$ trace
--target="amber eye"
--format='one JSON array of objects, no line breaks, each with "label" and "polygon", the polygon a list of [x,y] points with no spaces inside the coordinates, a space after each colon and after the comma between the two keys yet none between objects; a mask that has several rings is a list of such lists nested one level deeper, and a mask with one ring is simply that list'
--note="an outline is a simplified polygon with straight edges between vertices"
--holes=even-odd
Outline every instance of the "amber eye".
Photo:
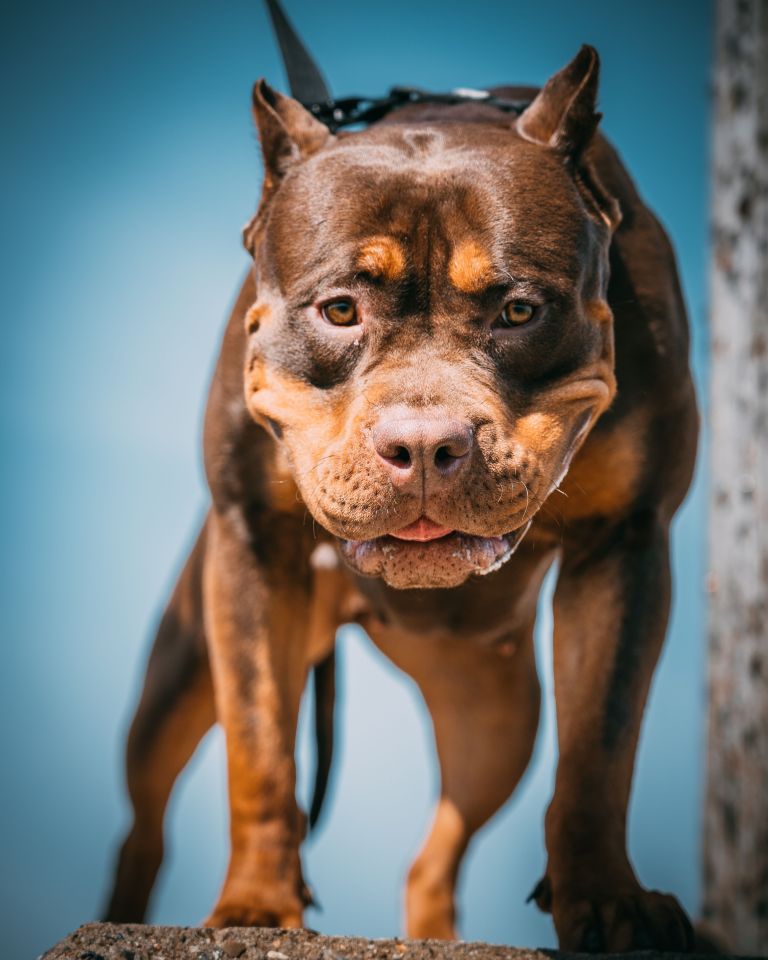
[{"label": "amber eye", "polygon": [[531,304],[519,301],[510,301],[504,308],[495,325],[497,327],[507,328],[521,325],[527,323],[534,315],[536,308]]},{"label": "amber eye", "polygon": [[348,300],[338,300],[326,304],[322,306],[321,311],[324,318],[330,323],[336,326],[352,326],[359,323],[356,307],[354,303]]}]

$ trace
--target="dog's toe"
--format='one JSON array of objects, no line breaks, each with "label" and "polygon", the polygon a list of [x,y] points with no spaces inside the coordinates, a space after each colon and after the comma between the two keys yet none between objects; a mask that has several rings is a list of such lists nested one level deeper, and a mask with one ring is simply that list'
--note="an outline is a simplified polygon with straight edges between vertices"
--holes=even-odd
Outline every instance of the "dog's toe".
[{"label": "dog's toe", "polygon": [[587,899],[570,899],[565,896],[554,894],[552,909],[561,949],[592,953],[608,952],[613,953],[651,949],[684,952],[692,949],[694,941],[692,927],[686,915],[674,897],[654,891],[647,891],[638,887],[636,891],[616,896],[594,897]]},{"label": "dog's toe", "polygon": [[303,925],[301,912],[289,909],[282,911],[278,911],[255,907],[228,905],[219,905],[203,923],[203,926],[220,928],[231,927],[259,927],[292,929],[299,928]]}]

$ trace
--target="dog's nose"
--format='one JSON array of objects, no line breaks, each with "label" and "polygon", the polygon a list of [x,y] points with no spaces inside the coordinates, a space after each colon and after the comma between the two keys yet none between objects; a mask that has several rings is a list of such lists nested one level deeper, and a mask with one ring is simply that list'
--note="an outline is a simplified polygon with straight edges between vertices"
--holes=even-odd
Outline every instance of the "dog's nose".
[{"label": "dog's nose", "polygon": [[423,477],[428,480],[442,481],[455,476],[470,460],[474,437],[472,425],[457,419],[443,418],[414,417],[410,418],[382,419],[372,430],[373,445],[380,462],[384,465],[393,483],[400,487],[408,486]]}]

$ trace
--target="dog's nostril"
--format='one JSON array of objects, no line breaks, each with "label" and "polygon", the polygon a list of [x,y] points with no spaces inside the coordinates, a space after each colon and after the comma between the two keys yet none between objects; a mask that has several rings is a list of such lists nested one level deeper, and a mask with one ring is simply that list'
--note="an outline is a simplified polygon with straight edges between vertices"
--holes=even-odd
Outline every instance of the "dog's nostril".
[{"label": "dog's nostril", "polygon": [[456,432],[456,435],[449,438],[445,438],[445,442],[441,443],[436,447],[434,455],[434,463],[437,468],[448,468],[457,461],[462,460],[469,452],[471,448],[472,438],[471,431],[466,431]]},{"label": "dog's nostril", "polygon": [[411,456],[409,450],[403,446],[396,447],[394,452],[390,459],[397,464],[403,466],[408,466],[411,462]]}]

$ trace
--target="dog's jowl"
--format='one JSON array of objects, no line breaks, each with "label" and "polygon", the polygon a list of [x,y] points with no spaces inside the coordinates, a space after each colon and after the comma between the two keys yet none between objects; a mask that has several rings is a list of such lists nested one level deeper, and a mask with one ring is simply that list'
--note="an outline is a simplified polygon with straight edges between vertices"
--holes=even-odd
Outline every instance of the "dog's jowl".
[{"label": "dog's jowl", "polygon": [[317,815],[329,764],[334,637],[340,623],[358,621],[382,651],[418,682],[433,720],[443,785],[433,826],[407,877],[407,933],[417,938],[454,936],[454,886],[461,858],[473,834],[510,796],[528,763],[538,723],[539,693],[532,643],[537,598],[546,570],[556,562],[554,661],[559,747],[555,792],[546,816],[547,866],[532,895],[553,917],[561,947],[573,950],[683,949],[691,945],[690,924],[673,896],[641,888],[626,854],[626,814],[641,715],[665,631],[670,597],[669,524],[691,481],[698,421],[689,370],[687,327],[672,250],[609,143],[596,131],[597,54],[587,46],[540,91],[506,88],[496,95],[532,101],[517,117],[482,102],[408,104],[359,132],[334,134],[298,103],[258,83],[253,105],[266,167],[261,204],[243,236],[253,261],[226,331],[205,417],[205,456],[212,506],[162,621],[128,746],[128,782],[135,818],[121,855],[108,917],[132,922],[142,918],[161,858],[164,807],[175,779],[212,722],[222,723],[227,741],[232,858],[209,924],[301,926],[308,897],[299,859],[306,819],[295,800],[294,740],[300,701],[310,670],[318,672],[320,773],[312,820]]}]

